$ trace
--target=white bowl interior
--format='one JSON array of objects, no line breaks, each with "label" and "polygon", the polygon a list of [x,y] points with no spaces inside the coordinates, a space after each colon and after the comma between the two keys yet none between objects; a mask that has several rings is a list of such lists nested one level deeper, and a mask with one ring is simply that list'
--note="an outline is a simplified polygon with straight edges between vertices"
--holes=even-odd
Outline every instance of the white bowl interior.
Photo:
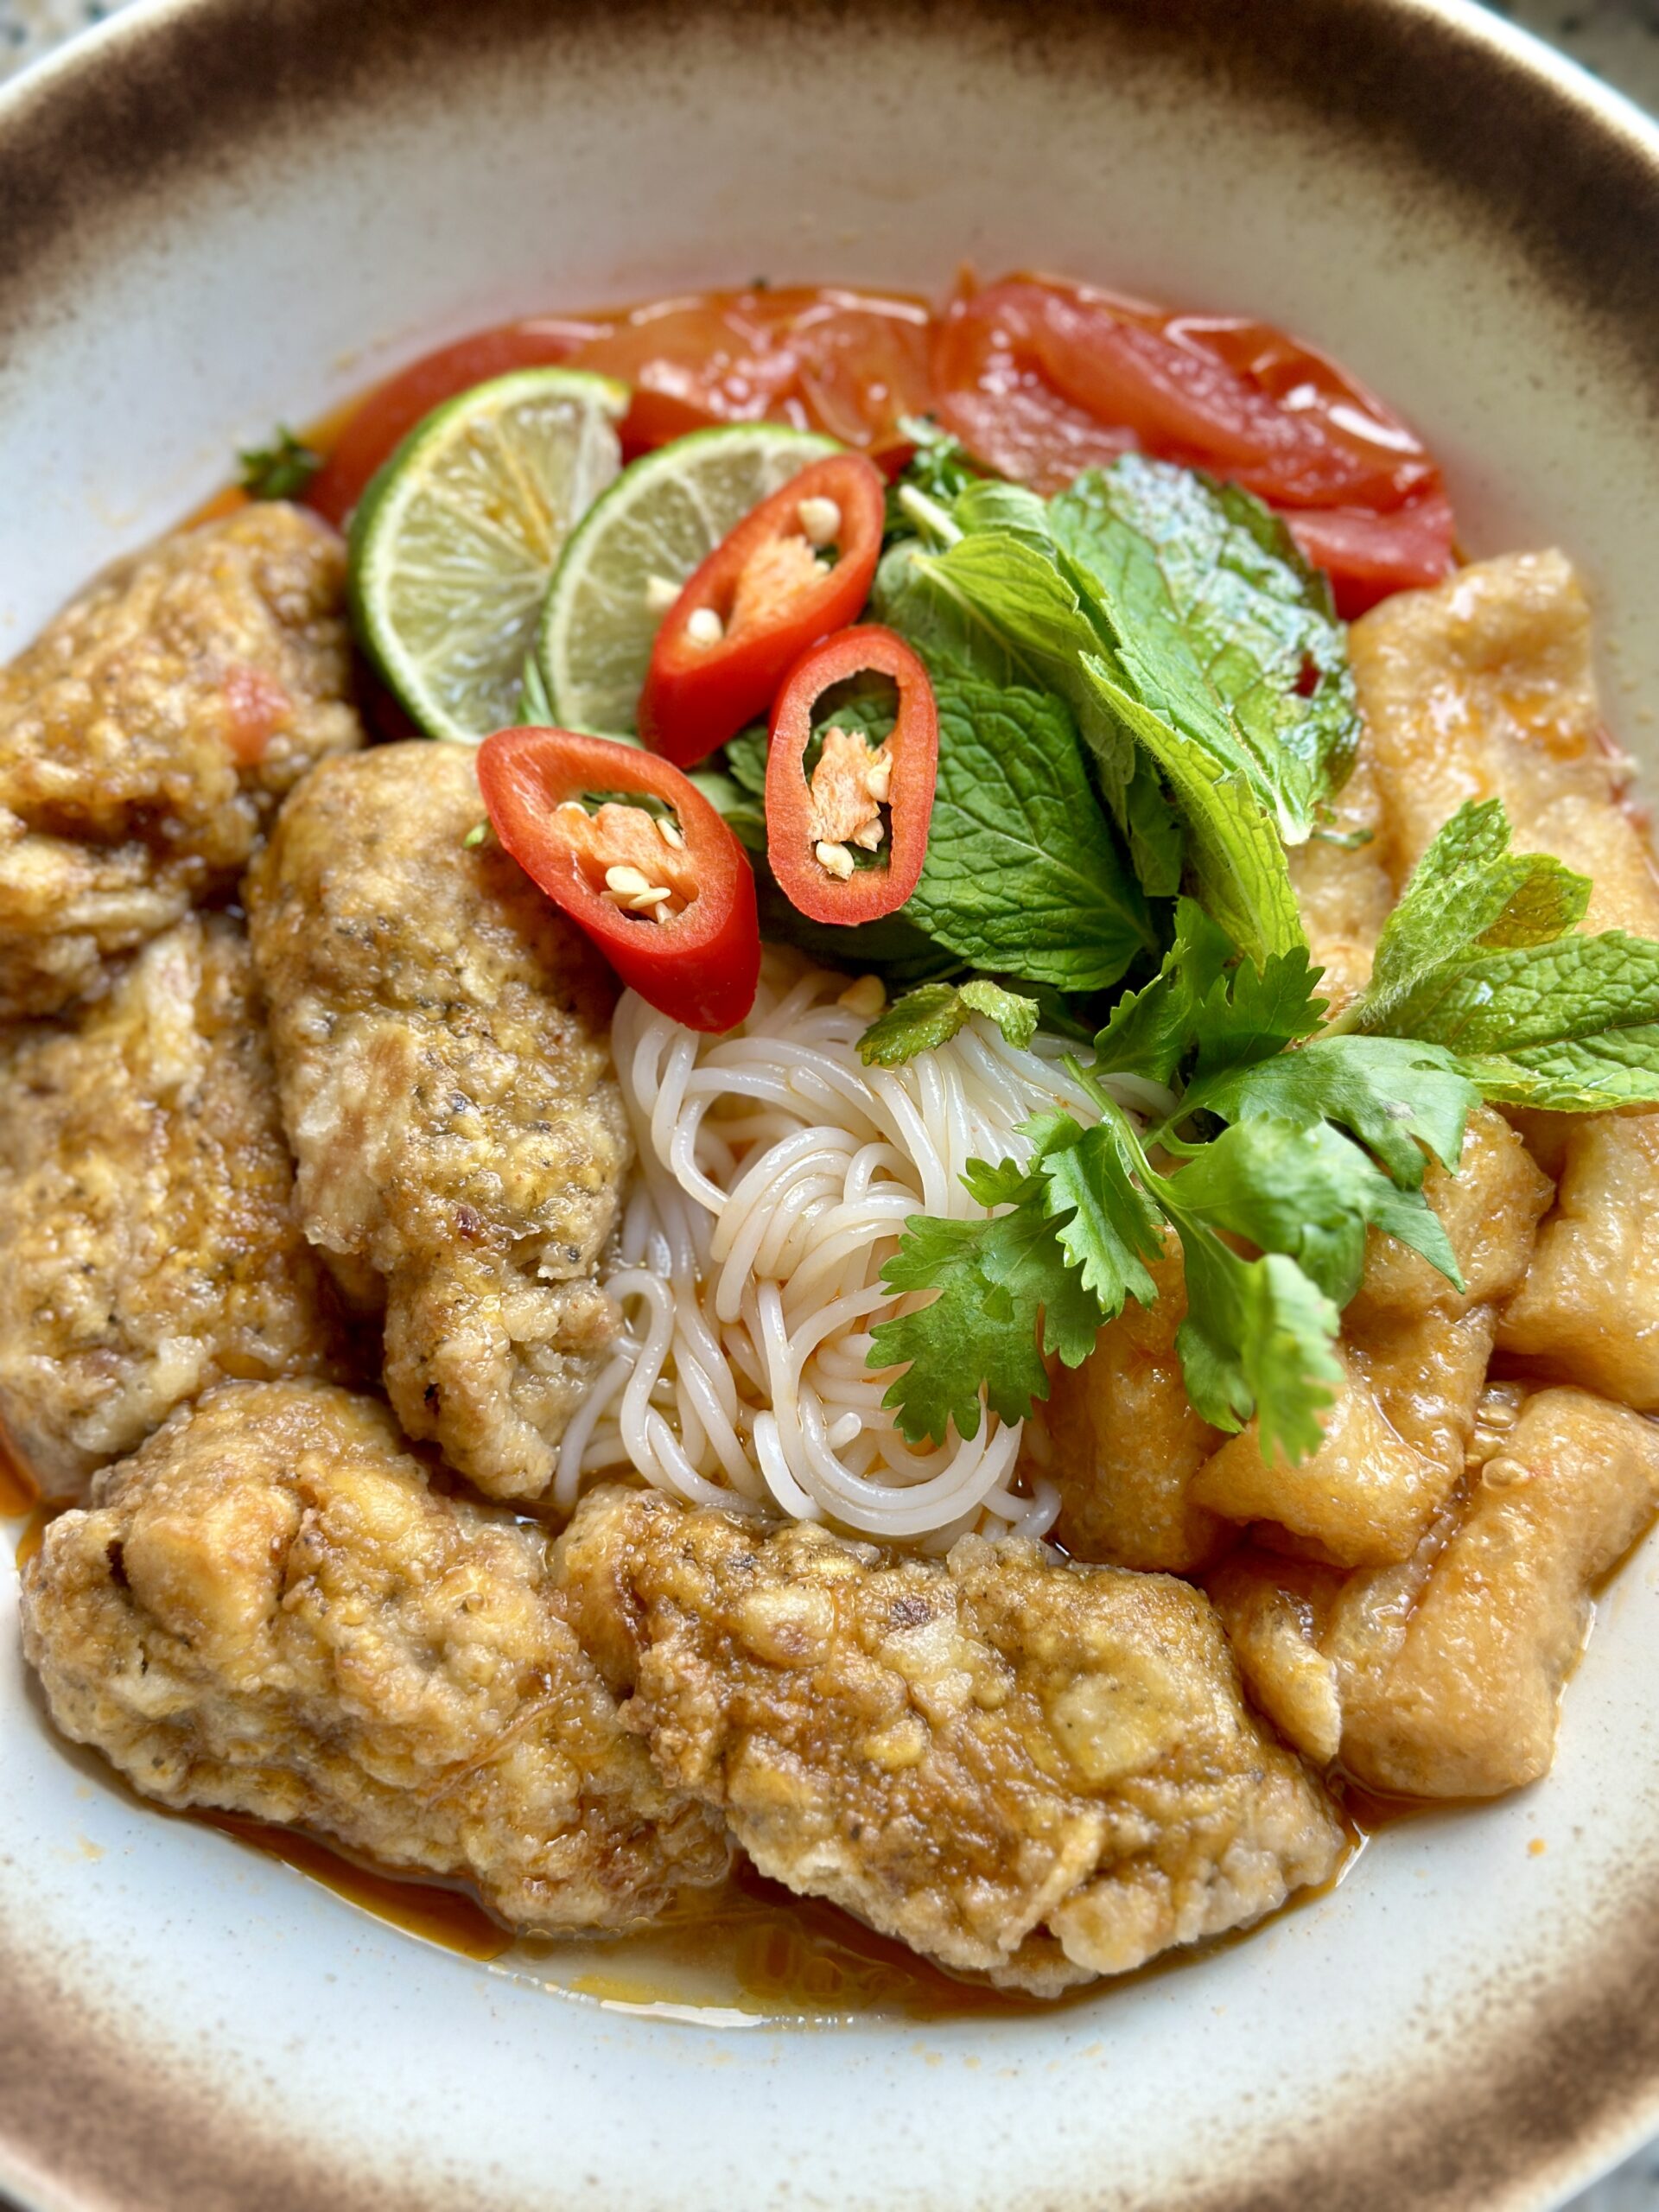
[{"label": "white bowl interior", "polygon": [[[1048,266],[1177,302],[1259,312],[1327,346],[1405,410],[1447,463],[1468,550],[1561,543],[1595,592],[1612,727],[1641,753],[1659,703],[1659,628],[1650,618],[1659,455],[1625,346],[1550,288],[1505,226],[1388,147],[1132,54],[1077,69],[1043,39],[899,16],[846,35],[787,10],[585,40],[472,53],[460,28],[454,70],[377,100],[282,123],[186,191],[159,175],[105,212],[79,257],[43,270],[40,305],[0,361],[0,649],[11,650],[104,560],[175,519],[226,475],[231,450],[281,420],[301,423],[425,345],[503,315],[766,276],[943,286],[956,267]],[[66,2013],[126,2037],[138,2080],[185,2070],[251,2142],[302,2113],[308,2154],[435,2203],[761,2207],[1269,2204],[1337,2129],[1384,2159],[1404,2110],[1445,2110],[1457,2080],[1486,2095],[1517,2020],[1569,1983],[1651,1886],[1659,1776],[1659,1676],[1650,1665],[1656,1560],[1649,1552],[1615,1586],[1567,1706],[1559,1765],[1547,1784],[1486,1811],[1425,1815],[1382,1835],[1344,1885],[1247,1942],[1046,2018],[807,2032],[722,2031],[602,2011],[416,1944],[211,1832],[143,1813],[52,1741],[22,1676],[11,1574],[0,1572],[0,1946],[18,1974],[55,1976]],[[1541,2204],[1616,2139],[1572,2148],[1563,2125],[1482,2195],[1454,2174],[1423,2202]],[[33,2204],[82,2205],[43,2169],[5,2171],[0,2178]]]}]

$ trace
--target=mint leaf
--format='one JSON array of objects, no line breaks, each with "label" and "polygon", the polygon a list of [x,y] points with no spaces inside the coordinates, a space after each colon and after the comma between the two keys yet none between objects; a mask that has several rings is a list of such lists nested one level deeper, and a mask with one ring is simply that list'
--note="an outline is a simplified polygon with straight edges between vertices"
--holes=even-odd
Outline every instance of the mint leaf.
[{"label": "mint leaf", "polygon": [[1550,943],[1473,957],[1432,973],[1395,1001],[1390,1024],[1407,1035],[1421,1036],[1466,1053],[1511,1052],[1524,1047],[1581,1039],[1659,1020],[1659,943],[1611,931],[1592,937],[1567,936]]},{"label": "mint leaf", "polygon": [[1325,1121],[1346,1128],[1377,1157],[1396,1185],[1408,1191],[1420,1188],[1426,1167],[1424,1148],[1452,1172],[1460,1160],[1467,1116],[1480,1096],[1479,1087],[1451,1053],[1433,1045],[1392,1038],[1321,1035],[1293,1052],[1236,1068],[1185,1094],[1180,1110],[1186,1115],[1200,1108],[1233,1123],[1268,1117],[1310,1130]]},{"label": "mint leaf", "polygon": [[1494,1102],[1589,1113],[1659,1100],[1659,943],[1613,931],[1586,937],[1575,933],[1587,907],[1591,884],[1548,855],[1511,854],[1510,825],[1499,800],[1467,804],[1445,825],[1420,861],[1381,937],[1370,987],[1338,1026],[1422,1039],[1455,1050],[1468,1077]]},{"label": "mint leaf", "polygon": [[1465,1057],[1459,1065],[1490,1101],[1564,1112],[1602,1112],[1626,1104],[1659,1103],[1659,1025],[1650,1024],[1610,1029],[1596,1036],[1524,1047],[1508,1054]]},{"label": "mint leaf", "polygon": [[896,1001],[871,1023],[859,1040],[859,1052],[866,1064],[891,1067],[904,1064],[921,1052],[939,1047],[957,1034],[976,1013],[995,1021],[1008,1042],[1019,1047],[1028,1046],[1036,1033],[1039,1011],[1037,1001],[1007,990],[987,979],[973,979],[959,986],[938,983],[922,986]]},{"label": "mint leaf", "polygon": [[1145,900],[1124,871],[1110,829],[1092,791],[1071,716],[1052,695],[942,677],[936,687],[939,733],[938,776],[925,863],[904,914],[931,938],[976,966],[1068,991],[1089,991],[1112,983],[1155,941]]},{"label": "mint leaf", "polygon": [[1255,1413],[1263,1460],[1281,1452],[1294,1464],[1315,1453],[1324,1439],[1318,1415],[1333,1404],[1344,1373],[1333,1349],[1340,1319],[1333,1302],[1287,1256],[1272,1253],[1255,1261],[1243,1259],[1200,1224],[1178,1224],[1181,1230],[1188,1310],[1175,1338],[1187,1390],[1195,1409],[1215,1427],[1235,1432]]},{"label": "mint leaf", "polygon": [[1297,842],[1313,828],[1319,804],[1345,781],[1357,752],[1360,721],[1343,625],[1337,620],[1327,580],[1305,560],[1286,525],[1251,493],[1197,471],[1129,454],[1107,471],[1090,470],[1052,503],[1053,530],[1061,545],[1085,571],[1111,563],[1101,541],[1116,526],[1130,528],[1152,547],[1171,601],[1210,688],[1229,709],[1233,729],[1254,759],[1256,792],[1278,815],[1287,841]]},{"label": "mint leaf", "polygon": [[1363,1026],[1375,1031],[1395,1028],[1399,1008],[1414,993],[1475,948],[1509,949],[1546,944],[1575,929],[1587,907],[1591,885],[1548,855],[1512,855],[1510,824],[1500,800],[1465,803],[1442,828],[1414,871],[1381,934],[1363,1007]]}]

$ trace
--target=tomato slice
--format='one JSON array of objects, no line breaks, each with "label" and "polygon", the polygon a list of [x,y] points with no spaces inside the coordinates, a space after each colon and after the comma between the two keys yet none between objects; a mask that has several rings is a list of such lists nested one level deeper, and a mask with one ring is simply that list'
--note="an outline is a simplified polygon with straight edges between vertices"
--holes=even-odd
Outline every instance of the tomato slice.
[{"label": "tomato slice", "polygon": [[[925,665],[903,639],[880,625],[849,627],[808,651],[790,672],[771,717],[766,785],[768,860],[781,890],[799,912],[823,924],[849,925],[893,912],[911,897],[924,866],[937,779],[938,739],[936,702]],[[854,677],[872,673],[890,677],[899,694],[894,727],[874,749],[862,735],[830,725],[809,777],[806,757],[814,733],[814,710],[826,692]]]},{"label": "tomato slice", "polygon": [[672,1019],[701,1031],[721,1033],[744,1019],[754,1002],[761,957],[753,873],[738,840],[710,803],[671,763],[610,740],[548,728],[521,728],[494,733],[478,749],[478,774],[486,810],[501,843],[550,899],[589,937],[626,985]]},{"label": "tomato slice", "polygon": [[549,317],[529,320],[478,333],[423,356],[373,391],[350,412],[332,442],[326,461],[304,494],[306,503],[339,528],[343,528],[371,478],[407,434],[439,404],[476,384],[524,366],[556,365],[566,361],[603,326],[585,320]]},{"label": "tomato slice", "polygon": [[1404,583],[1437,581],[1452,568],[1451,514],[1436,465],[1404,423],[1332,361],[1255,320],[1174,315],[1077,285],[1021,276],[957,299],[938,322],[932,354],[939,416],[982,464],[1049,493],[1063,487],[1083,467],[1104,464],[1133,446],[1241,482],[1297,522],[1305,549],[1332,573],[1344,611],[1352,613]]},{"label": "tomato slice", "polygon": [[[639,730],[647,744],[683,766],[692,766],[768,709],[785,674],[806,646],[855,618],[868,598],[880,553],[885,516],[885,481],[869,458],[850,453],[830,455],[804,469],[747,516],[694,573],[664,619],[655,640],[639,711]],[[818,549],[835,553],[834,566],[825,568]]]},{"label": "tomato slice", "polygon": [[569,362],[618,377],[633,386],[633,400],[620,434],[628,460],[690,431],[719,423],[768,417],[823,430],[851,446],[887,453],[900,445],[899,418],[931,408],[931,314],[923,302],[904,296],[801,287],[690,296],[595,315],[534,317],[482,331],[423,356],[369,394],[348,414],[307,495],[308,504],[342,527],[375,471],[410,430],[436,405],[473,385],[518,367]]}]

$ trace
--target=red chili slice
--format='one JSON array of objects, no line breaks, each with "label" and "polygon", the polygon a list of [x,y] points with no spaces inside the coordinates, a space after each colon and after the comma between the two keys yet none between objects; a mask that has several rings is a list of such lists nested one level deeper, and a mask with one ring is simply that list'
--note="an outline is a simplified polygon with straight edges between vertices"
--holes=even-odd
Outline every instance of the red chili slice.
[{"label": "red chili slice", "polygon": [[[834,454],[810,466],[746,517],[693,574],[658,630],[638,714],[640,733],[654,749],[682,766],[693,766],[769,707],[782,679],[804,648],[855,618],[868,597],[880,551],[885,514],[885,481],[874,464],[860,454]],[[827,569],[817,554],[833,544],[838,556]]]},{"label": "red chili slice", "polygon": [[[819,923],[849,925],[893,912],[909,899],[924,865],[937,779],[938,738],[936,703],[925,665],[901,638],[881,626],[849,627],[807,652],[791,671],[772,714],[766,788],[768,857],[778,884],[798,911]],[[898,710],[893,730],[875,749],[860,734],[830,725],[809,780],[805,757],[813,734],[815,709],[825,692],[853,677],[873,673],[889,677],[898,687]],[[855,856],[862,852],[873,859],[861,868]]]},{"label": "red chili slice", "polygon": [[[753,874],[737,839],[709,802],[671,764],[610,740],[548,728],[519,728],[495,733],[478,750],[478,777],[489,818],[502,844],[549,898],[586,932],[626,983],[659,1010],[695,1029],[722,1033],[745,1018],[753,1003],[761,960]],[[656,813],[634,802],[642,797],[661,803]]]}]

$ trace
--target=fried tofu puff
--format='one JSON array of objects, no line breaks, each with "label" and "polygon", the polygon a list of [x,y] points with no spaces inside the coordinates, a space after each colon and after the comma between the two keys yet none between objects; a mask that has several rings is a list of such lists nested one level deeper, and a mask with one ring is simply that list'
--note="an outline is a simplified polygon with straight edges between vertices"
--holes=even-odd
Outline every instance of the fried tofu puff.
[{"label": "fried tofu puff", "polygon": [[1328,1017],[1334,1017],[1360,995],[1369,982],[1376,944],[1395,900],[1395,887],[1386,861],[1391,845],[1370,734],[1362,728],[1353,768],[1343,788],[1332,797],[1329,815],[1304,842],[1286,848],[1286,861],[1313,963],[1323,972],[1319,989],[1327,1001]]},{"label": "fried tofu puff", "polygon": [[251,955],[240,927],[227,916],[189,917],[150,942],[110,991],[68,1027],[19,1031],[0,1046],[0,1426],[44,1491],[76,1492],[95,1468],[136,1448],[175,1407],[221,1379],[344,1375],[343,1337],[332,1281],[302,1236]]},{"label": "fried tofu puff", "polygon": [[100,1751],[143,1794],[171,1807],[211,1807],[322,1832],[388,1866],[470,1879],[504,1920],[523,1929],[616,1929],[648,1920],[681,1888],[720,1880],[730,1855],[719,1819],[659,1778],[562,1614],[548,1569],[548,1538],[540,1529],[435,1492],[382,1406],[324,1384],[227,1383],[175,1415],[138,1453],[98,1478],[92,1507],[57,1518],[22,1578],[23,1643],[60,1730]]},{"label": "fried tofu puff", "polygon": [[1272,1523],[1287,1541],[1347,1566],[1407,1558],[1460,1474],[1497,1326],[1497,1303],[1521,1282],[1551,1187],[1501,1116],[1481,1108],[1471,1116],[1458,1175],[1430,1164],[1424,1180],[1427,1199],[1445,1226],[1465,1280],[1462,1293],[1414,1252],[1374,1231],[1360,1288],[1344,1313],[1339,1353],[1344,1375],[1319,1451],[1299,1465],[1263,1462],[1254,1421],[1229,1439],[1204,1422],[1187,1400],[1173,1338],[1185,1310],[1179,1257],[1173,1238],[1153,1271],[1161,1295],[1150,1310],[1131,1305],[1101,1332],[1094,1352],[1075,1370],[1057,1373],[1046,1421],[1050,1448],[1043,1471],[1058,1485],[1063,1503],[1056,1533],[1073,1556],[1183,1573],[1201,1571],[1222,1555],[1243,1523]]},{"label": "fried tofu puff", "polygon": [[1209,1602],[1188,1585],[1166,1577],[1067,1565],[1033,1541],[962,1539],[944,1560],[889,1555],[804,1523],[777,1529],[716,1510],[690,1511],[660,1495],[608,1488],[590,1494],[558,1544],[558,1563],[571,1618],[668,1783],[719,1809],[760,1870],[799,1893],[824,1897],[943,1965],[1040,1994],[1137,1966],[1167,1948],[1249,1923],[1337,1868],[1344,1834],[1325,1792],[1253,1719]]},{"label": "fried tofu puff", "polygon": [[1407,1562],[1351,1573],[1249,1548],[1230,1557],[1208,1585],[1253,1695],[1288,1738],[1314,1761],[1340,1760],[1362,1782],[1383,1790],[1430,1797],[1493,1796],[1541,1777],[1553,1762],[1560,1693],[1580,1651],[1592,1612],[1591,1592],[1649,1524],[1659,1504],[1659,1427],[1626,1408],[1567,1388],[1527,1395],[1522,1385],[1503,1382],[1484,1395],[1467,1478]]},{"label": "fried tofu puff", "polygon": [[1497,1339],[1501,1348],[1645,1412],[1659,1409],[1659,1113],[1552,1117],[1566,1123],[1555,1208],[1545,1222],[1526,1278],[1503,1311]]},{"label": "fried tofu puff", "polygon": [[1179,1238],[1166,1230],[1162,1255],[1149,1268],[1159,1297],[1147,1308],[1132,1300],[1099,1333],[1094,1351],[1077,1369],[1057,1368],[1049,1401],[1028,1428],[1028,1436],[1040,1424],[1048,1445],[1038,1471],[1056,1484],[1062,1499],[1055,1535],[1072,1557],[1133,1568],[1186,1574],[1214,1562],[1237,1536],[1236,1529],[1192,1496],[1194,1479],[1224,1440],[1194,1409],[1187,1395],[1174,1338],[1187,1309]]},{"label": "fried tofu puff", "polygon": [[111,959],[141,946],[200,903],[233,887],[281,798],[319,759],[360,746],[363,734],[351,700],[343,543],[314,516],[280,503],[257,503],[224,520],[169,538],[106,573],[0,676],[0,1019],[51,1014],[107,982]]},{"label": "fried tofu puff", "polygon": [[[1570,564],[1556,552],[1478,563],[1433,591],[1399,594],[1363,618],[1351,632],[1355,671],[1395,833],[1391,862],[1401,882],[1442,824],[1465,799],[1500,796],[1513,823],[1516,849],[1549,853],[1592,880],[1585,927],[1659,939],[1659,876],[1643,828],[1620,804],[1622,770],[1601,741],[1587,602]],[[1560,1184],[1555,1210],[1543,1226],[1528,1279],[1502,1313],[1498,1347],[1643,1410],[1659,1408],[1659,1240],[1649,1198],[1659,1149],[1659,1114],[1517,1116],[1535,1151]]]},{"label": "fried tofu puff", "polygon": [[1499,797],[1511,822],[1516,851],[1550,853],[1593,881],[1586,927],[1659,938],[1659,873],[1640,827],[1620,805],[1622,769],[1602,740],[1587,601],[1572,565],[1559,551],[1514,555],[1466,567],[1434,589],[1397,594],[1352,626],[1350,647],[1385,806],[1391,872],[1399,887],[1440,830],[1464,802]]},{"label": "fried tofu puff", "polygon": [[412,742],[327,764],[293,797],[248,880],[248,902],[307,1236],[326,1254],[349,1296],[369,1311],[385,1301],[385,1388],[407,1433],[437,1443],[450,1463],[490,1496],[536,1497],[550,1484],[563,1427],[597,1372],[619,1325],[615,1307],[595,1282],[597,1262],[613,1226],[632,1146],[608,1051],[614,981],[591,947],[493,840],[467,842],[483,816],[474,759],[467,747]]}]

